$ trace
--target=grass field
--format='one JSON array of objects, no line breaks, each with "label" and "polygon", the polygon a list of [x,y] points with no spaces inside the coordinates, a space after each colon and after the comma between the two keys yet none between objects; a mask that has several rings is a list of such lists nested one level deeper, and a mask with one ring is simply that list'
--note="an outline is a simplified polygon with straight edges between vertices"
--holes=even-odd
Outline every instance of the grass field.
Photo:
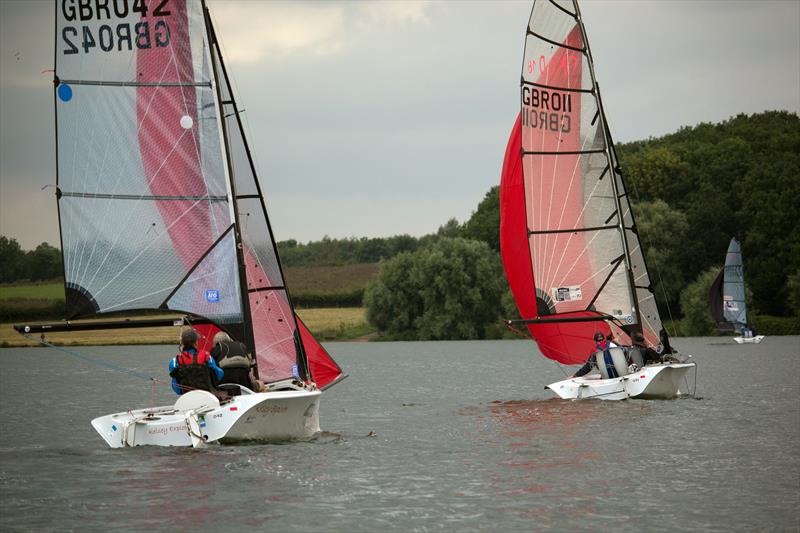
[{"label": "grass field", "polygon": [[[118,345],[141,344],[177,344],[181,327],[160,327],[161,328],[107,330],[53,333],[46,334],[46,341],[58,345]],[[370,335],[375,331],[366,323],[364,309],[360,308],[327,308],[325,309],[308,309],[298,310],[298,314],[315,336],[322,341],[339,340],[351,340]],[[21,346],[38,346],[37,335],[31,341],[17,333],[10,324],[0,324],[0,347]]]},{"label": "grass field", "polygon": [[14,299],[44,299],[49,300],[64,299],[64,286],[61,280],[50,281],[38,283],[12,284],[0,284],[0,301]]},{"label": "grass field", "polygon": [[307,292],[321,293],[328,292],[342,292],[365,288],[367,284],[377,273],[379,269],[379,263],[362,263],[337,266],[290,267],[284,270],[287,285],[292,295]]}]

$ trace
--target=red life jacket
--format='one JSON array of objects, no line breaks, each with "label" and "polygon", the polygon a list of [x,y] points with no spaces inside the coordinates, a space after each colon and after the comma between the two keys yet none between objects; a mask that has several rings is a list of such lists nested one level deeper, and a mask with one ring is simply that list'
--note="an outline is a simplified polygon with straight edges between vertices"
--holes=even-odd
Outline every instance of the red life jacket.
[{"label": "red life jacket", "polygon": [[176,356],[176,366],[170,374],[178,383],[182,388],[184,392],[195,389],[205,390],[211,392],[215,390],[211,380],[211,370],[208,364],[210,357],[208,353],[204,351],[198,351],[194,353],[183,351]]},{"label": "red life jacket", "polygon": [[187,351],[183,351],[176,356],[177,366],[187,366],[189,365],[196,364],[207,366],[210,356],[206,351],[199,351],[193,354]]}]

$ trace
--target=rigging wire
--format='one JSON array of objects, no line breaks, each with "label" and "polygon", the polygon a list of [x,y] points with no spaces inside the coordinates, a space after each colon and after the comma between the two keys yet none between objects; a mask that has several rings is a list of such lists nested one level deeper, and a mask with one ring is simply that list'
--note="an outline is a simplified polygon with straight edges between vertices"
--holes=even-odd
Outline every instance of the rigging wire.
[{"label": "rigging wire", "polygon": [[[165,385],[171,387],[172,383],[126,367],[124,367],[65,348],[53,344],[41,338],[36,338],[29,333],[20,332],[22,336],[43,346],[51,348],[81,360],[90,364],[102,367],[112,371],[133,376],[140,379],[152,382],[153,386],[152,394],[155,396],[155,384]],[[176,385],[185,391],[193,390],[193,387],[189,387],[178,384]]]}]

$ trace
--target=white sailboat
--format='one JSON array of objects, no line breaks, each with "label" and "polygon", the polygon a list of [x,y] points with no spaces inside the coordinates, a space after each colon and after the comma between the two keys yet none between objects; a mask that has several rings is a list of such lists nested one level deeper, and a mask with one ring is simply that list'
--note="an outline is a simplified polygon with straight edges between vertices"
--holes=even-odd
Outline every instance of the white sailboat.
[{"label": "white sailboat", "polygon": [[595,354],[597,370],[585,376],[553,383],[545,387],[565,399],[673,398],[683,392],[679,388],[689,370],[696,366],[688,358],[672,351],[659,314],[626,189],[603,108],[586,34],[576,0],[534,0],[526,34],[521,83],[521,113],[513,129],[506,152],[500,188],[501,218],[501,248],[506,274],[522,319],[509,322],[526,328],[544,356],[566,365],[583,364],[595,350],[594,333],[613,334],[616,343],[631,344],[631,336],[641,332],[648,346],[664,356],[647,365],[636,357],[634,349],[613,348]]},{"label": "white sailboat", "polygon": [[738,240],[734,236],[730,241],[726,256],[725,263],[711,287],[709,297],[709,303],[712,315],[716,321],[721,332],[726,333],[737,331],[741,334],[732,338],[737,344],[752,344],[759,343],[766,337],[762,335],[753,335],[752,330],[748,324],[745,292],[744,271],[741,246]]},{"label": "white sailboat", "polygon": [[[208,344],[220,330],[244,344],[254,356],[256,377],[269,385],[265,393],[238,387],[232,397],[195,389],[182,395],[173,405],[121,412],[93,419],[92,424],[109,446],[198,446],[207,442],[302,439],[318,433],[320,392],[345,377],[338,366],[296,316],[285,282],[262,192],[242,126],[241,111],[236,102],[209,13],[203,0],[173,0],[165,2],[80,3],[56,3],[55,90],[57,153],[57,191],[68,322],[16,326],[20,333],[191,324]],[[127,316],[157,309],[183,318],[130,318],[124,321],[74,322],[75,318],[123,313]]]}]

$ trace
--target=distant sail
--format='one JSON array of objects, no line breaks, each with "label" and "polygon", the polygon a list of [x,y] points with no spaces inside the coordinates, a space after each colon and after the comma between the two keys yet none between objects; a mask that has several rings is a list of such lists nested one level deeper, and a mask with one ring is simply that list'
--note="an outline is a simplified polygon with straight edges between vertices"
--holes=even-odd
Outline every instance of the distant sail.
[{"label": "distant sail", "polygon": [[730,241],[726,256],[725,263],[712,285],[709,297],[711,311],[720,331],[727,332],[738,330],[747,325],[747,316],[745,298],[744,273],[740,242],[734,237]]},{"label": "distant sail", "polygon": [[527,326],[545,356],[566,364],[582,363],[593,349],[592,332],[612,332],[620,342],[628,342],[633,331],[642,331],[650,345],[659,344],[662,326],[623,181],[599,99],[599,91],[590,66],[591,57],[576,2],[535,0],[527,30],[521,89],[521,112],[509,141],[501,179],[501,248],[507,276],[523,320],[535,320]]}]

